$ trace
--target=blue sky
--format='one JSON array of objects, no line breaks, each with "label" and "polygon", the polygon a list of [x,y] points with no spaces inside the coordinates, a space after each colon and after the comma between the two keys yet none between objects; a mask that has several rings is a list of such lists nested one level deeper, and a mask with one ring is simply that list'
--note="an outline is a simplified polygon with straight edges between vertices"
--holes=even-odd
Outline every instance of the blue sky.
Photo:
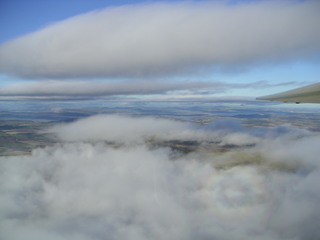
[{"label": "blue sky", "polygon": [[[215,96],[248,96],[252,97],[269,94],[313,83],[319,82],[320,70],[319,66],[320,50],[317,43],[312,46],[313,42],[309,39],[303,39],[289,50],[284,50],[283,58],[278,52],[265,57],[261,54],[269,55],[264,52],[254,52],[252,56],[242,58],[236,55],[227,60],[225,65],[224,55],[230,55],[227,49],[221,55],[208,61],[206,56],[200,61],[205,63],[199,66],[198,60],[187,60],[186,65],[181,67],[178,61],[172,61],[172,67],[162,63],[159,67],[155,64],[163,60],[156,59],[154,65],[150,64],[151,74],[146,66],[140,66],[139,74],[136,74],[132,66],[126,67],[110,65],[110,71],[91,74],[92,70],[83,74],[67,70],[65,74],[53,72],[39,74],[31,71],[31,67],[25,63],[18,65],[22,60],[18,59],[9,66],[1,69],[0,86],[6,86],[14,84],[10,89],[24,87],[31,91],[27,83],[33,82],[56,81],[72,81],[76,84],[85,81],[91,81],[93,85],[98,81],[112,82],[117,81],[124,83],[128,81],[140,81],[140,77],[145,81],[163,81],[172,86],[172,82],[184,82],[192,83],[201,82],[212,83],[214,89],[209,93]],[[19,53],[15,53],[15,49],[22,48],[26,42],[23,36],[33,32],[37,35],[40,29],[50,29],[53,23],[61,21],[60,25],[64,26],[65,19],[94,10],[125,5],[133,5],[139,3],[142,13],[145,4],[151,7],[145,7],[146,11],[151,10],[158,14],[157,6],[152,8],[153,3],[163,1],[114,1],[92,0],[58,0],[54,1],[44,0],[31,0],[27,1],[17,0],[1,0],[0,5],[0,42],[5,53],[2,61],[7,64],[12,55],[20,55]],[[255,10],[250,9],[251,5],[256,5],[263,9],[264,1],[189,1],[188,4],[196,2],[217,3],[224,6],[221,12],[226,12],[226,17],[221,19],[226,22],[228,17],[232,15],[229,10],[233,8],[241,14],[241,6],[248,7],[248,11],[253,15]],[[286,5],[299,5],[295,13],[299,14],[300,8],[304,11],[302,6],[307,3],[316,1],[282,1],[290,4]],[[7,51],[6,43],[22,36],[20,42]],[[45,46],[41,49],[42,40],[37,36],[32,44],[39,45],[39,52],[46,52]],[[227,32],[233,38],[241,37],[238,42],[251,40],[241,38],[245,33],[240,32],[235,35],[231,32]],[[124,48],[131,44],[130,37],[137,37],[136,33],[130,35],[129,32],[127,36],[128,42],[122,42]],[[311,36],[319,37],[319,30],[315,29],[307,33]],[[292,13],[284,7],[282,11],[284,16],[290,18]],[[197,94],[204,92],[204,88],[194,88],[190,92]],[[301,20],[300,28],[306,26],[311,28],[310,22]],[[59,39],[59,34],[64,32],[59,31],[51,34],[51,38]],[[182,86],[176,87],[170,93],[182,90],[187,91]],[[144,28],[139,22],[131,28]],[[229,29],[230,25],[222,25],[221,29]],[[167,11],[172,9],[170,4],[165,6]],[[127,12],[130,16],[130,11],[137,11],[131,7]],[[238,50],[242,51],[241,45],[239,49],[235,48],[231,54]],[[193,20],[188,20],[187,25],[193,24]],[[281,43],[276,49],[283,50]],[[226,33],[218,29],[217,34]],[[259,45],[259,39],[252,44]],[[169,14],[168,19],[176,20]],[[2,89],[1,94],[5,94],[6,89]],[[26,69],[27,73],[22,72],[21,68]],[[167,90],[159,93],[168,94]],[[214,66],[210,65],[216,62],[219,64]],[[277,10],[281,5],[273,7]],[[226,85],[217,89],[216,86]],[[314,5],[319,9],[319,3]],[[217,11],[211,5],[212,11]],[[147,55],[146,59],[154,57]],[[113,71],[116,67],[121,70]],[[191,7],[187,9],[189,15]],[[125,17],[126,12],[120,14]],[[253,32],[251,36],[255,37],[255,32]],[[180,8],[174,5],[175,10]],[[275,6],[276,1],[271,1]],[[311,21],[317,20],[316,16]],[[270,6],[266,6],[267,12]],[[265,43],[261,43],[262,49]],[[14,66],[20,66],[13,70]],[[169,1],[170,3],[180,1]],[[281,10],[279,16],[281,21]],[[259,28],[252,30],[259,31]],[[293,33],[288,31],[288,35]],[[286,41],[291,41],[289,37]],[[200,39],[201,44],[204,39]],[[233,42],[230,47],[234,47]],[[212,50],[214,55],[216,50]],[[111,87],[106,84],[106,88]],[[210,17],[211,12],[207,13]],[[144,33],[142,29],[142,38]],[[151,44],[147,42],[142,44],[147,44]],[[10,55],[6,56],[8,51]],[[212,47],[208,45],[208,49]],[[199,51],[203,51],[202,47]]]}]

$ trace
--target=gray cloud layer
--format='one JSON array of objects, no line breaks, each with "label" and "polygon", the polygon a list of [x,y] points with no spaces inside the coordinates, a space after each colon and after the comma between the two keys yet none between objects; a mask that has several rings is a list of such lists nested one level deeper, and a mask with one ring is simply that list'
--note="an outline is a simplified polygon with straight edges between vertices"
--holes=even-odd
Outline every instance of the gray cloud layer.
[{"label": "gray cloud layer", "polygon": [[[320,213],[319,205],[320,195],[318,184],[320,180],[319,165],[319,135],[314,135],[307,131],[284,126],[261,132],[249,131],[232,121],[219,121],[203,128],[180,122],[162,119],[102,115],[83,119],[73,123],[57,126],[50,130],[61,138],[61,143],[42,149],[35,149],[30,156],[0,157],[0,238],[16,240],[23,239],[71,239],[83,240],[96,239],[125,239],[136,240],[153,239],[157,240],[178,239],[271,240],[305,239],[314,240],[319,239],[320,231],[318,226]],[[235,144],[250,140],[256,146],[225,154],[204,151],[178,156],[166,147],[148,148],[147,139],[156,138],[166,140],[222,140],[229,139],[229,144]],[[223,169],[216,168],[218,163],[233,161],[245,153],[245,161],[251,158],[252,164],[236,165]],[[113,141],[125,144],[110,148],[105,141]],[[252,162],[252,156],[261,156]],[[291,169],[292,164],[297,167]]]},{"label": "gray cloud layer", "polygon": [[81,15],[48,26],[41,30],[8,42],[0,47],[0,71],[4,73],[33,78],[114,77],[137,77],[155,75],[164,75],[202,69],[207,67],[222,68],[231,68],[254,63],[309,58],[318,54],[320,50],[320,33],[318,24],[320,20],[320,5],[318,1],[308,1],[292,3],[285,1],[272,1],[228,6],[224,6],[207,2],[201,3],[161,3],[134,5],[110,8]]},{"label": "gray cloud layer", "polygon": [[220,83],[198,82],[171,82],[154,80],[156,81],[115,81],[111,82],[87,81],[62,81],[48,80],[50,81],[27,82],[23,82],[0,87],[0,95],[5,96],[95,96],[112,95],[153,94],[165,93],[169,91],[184,90],[196,91],[197,90],[211,89],[212,87],[216,87],[220,90],[226,86]]},{"label": "gray cloud layer", "polygon": [[185,91],[189,93],[195,93],[199,92],[204,93],[213,93],[222,92],[232,88],[258,88],[294,84],[294,82],[289,82],[278,84],[270,84],[266,81],[257,81],[249,84],[233,83],[194,81],[180,81],[170,82],[165,80],[161,81],[157,80],[151,81],[142,80],[130,81],[84,81],[42,80],[44,81],[30,82],[21,82],[4,86],[0,86],[0,96],[48,96],[46,97],[55,96],[64,96],[77,97],[82,96],[86,97],[118,95],[135,95],[158,94],[163,94],[172,91]]}]

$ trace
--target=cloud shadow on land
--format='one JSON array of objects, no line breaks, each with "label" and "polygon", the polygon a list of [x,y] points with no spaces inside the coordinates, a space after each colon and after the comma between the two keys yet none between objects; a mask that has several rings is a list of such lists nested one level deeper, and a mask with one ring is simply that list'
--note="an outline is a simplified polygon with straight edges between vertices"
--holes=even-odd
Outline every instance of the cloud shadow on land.
[{"label": "cloud shadow on land", "polygon": [[[320,194],[317,184],[320,179],[318,157],[320,153],[317,145],[320,136],[308,131],[285,126],[264,130],[245,129],[235,121],[219,121],[206,126],[193,125],[189,123],[158,118],[111,115],[99,115],[56,126],[48,130],[59,138],[59,143],[53,146],[34,150],[30,156],[1,157],[0,214],[0,236],[4,239],[99,239],[268,239],[317,239],[320,235],[318,225],[320,212],[318,205]],[[199,147],[194,152],[175,154],[180,150],[161,143],[170,142],[197,142]],[[226,152],[218,151],[213,146],[223,147],[234,146]]]}]

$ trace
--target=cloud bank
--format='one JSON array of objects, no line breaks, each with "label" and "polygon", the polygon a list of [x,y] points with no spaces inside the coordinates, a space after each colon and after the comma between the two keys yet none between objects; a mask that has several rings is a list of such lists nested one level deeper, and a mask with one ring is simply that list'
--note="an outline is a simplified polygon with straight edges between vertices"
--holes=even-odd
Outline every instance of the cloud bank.
[{"label": "cloud bank", "polygon": [[197,81],[176,81],[172,82],[164,80],[162,81],[158,80],[150,81],[145,80],[127,81],[83,81],[48,80],[44,81],[22,82],[1,86],[0,87],[0,96],[51,96],[62,96],[77,97],[81,96],[86,97],[122,95],[138,95],[159,94],[163,94],[180,91],[192,94],[201,93],[213,93],[224,92],[231,88],[235,89],[244,88],[258,88],[292,84],[295,82],[289,82],[278,84],[270,84],[266,81],[257,81],[249,84],[231,83]]},{"label": "cloud bank", "polygon": [[259,63],[302,59],[309,59],[318,55],[320,50],[320,33],[318,25],[320,21],[319,11],[320,5],[318,1],[289,2],[285,1],[260,2],[228,6],[207,2],[196,3],[191,2],[183,3],[156,3],[113,7],[76,16],[48,26],[40,30],[5,43],[0,48],[0,72],[28,78],[66,78],[89,77],[135,77],[154,76],[187,73],[207,69],[231,69]]},{"label": "cloud bank", "polygon": [[148,81],[144,80],[136,81],[111,81],[106,82],[100,81],[67,81],[47,80],[49,81],[28,82],[24,82],[3,86],[0,87],[0,95],[5,96],[97,96],[120,95],[132,95],[137,94],[141,95],[148,94],[160,94],[172,91],[194,91],[214,88],[216,86],[219,92],[226,87],[223,83],[197,82],[186,81],[182,82],[173,82],[154,80],[156,81]]},{"label": "cloud bank", "polygon": [[[320,212],[318,205],[320,198],[318,183],[320,179],[319,168],[319,136],[304,130],[283,126],[271,130],[253,131],[245,129],[239,124],[233,121],[221,121],[202,127],[170,120],[151,118],[136,118],[112,115],[101,115],[54,127],[50,131],[58,136],[61,142],[53,146],[34,150],[30,156],[0,157],[1,172],[0,199],[0,235],[2,239],[112,239],[191,239],[253,239],[278,240],[297,239],[306,239],[315,240],[319,238],[320,232],[318,227]],[[159,140],[182,140],[191,139],[202,142],[216,140],[217,144],[223,139],[235,139],[236,134],[239,143],[244,139],[250,139],[254,146],[224,154],[210,150],[178,155],[167,147],[150,147],[147,140],[155,137]],[[246,156],[246,161],[256,155],[250,164],[234,164],[224,168],[218,168],[218,163],[234,161],[241,156]],[[295,168],[284,168],[280,163],[289,165],[297,163]],[[107,142],[117,142],[122,144],[112,146]]]}]

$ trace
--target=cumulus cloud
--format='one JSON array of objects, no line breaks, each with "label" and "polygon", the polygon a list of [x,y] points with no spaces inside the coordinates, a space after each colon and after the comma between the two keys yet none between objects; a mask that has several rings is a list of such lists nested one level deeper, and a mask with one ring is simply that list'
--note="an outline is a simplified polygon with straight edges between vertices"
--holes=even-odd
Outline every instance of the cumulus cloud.
[{"label": "cumulus cloud", "polygon": [[290,60],[313,57],[320,52],[320,34],[318,26],[320,19],[319,12],[320,6],[318,1],[296,1],[292,2],[284,1],[260,1],[256,3],[241,4],[230,6],[207,2],[167,3],[157,3],[121,6],[109,8],[80,15],[48,26],[40,30],[5,43],[0,48],[0,71],[4,73],[33,78],[117,77],[134,77],[175,74],[189,72],[210,67],[218,69],[223,68],[231,68],[264,62]]},{"label": "cumulus cloud", "polygon": [[[60,125],[50,130],[60,136],[61,142],[53,146],[34,150],[30,156],[0,157],[1,172],[0,199],[0,235],[2,239],[107,239],[247,239],[284,239],[304,239],[317,240],[320,235],[318,225],[320,212],[318,205],[320,198],[320,192],[317,184],[320,179],[318,157],[320,153],[318,147],[319,135],[314,135],[309,132],[291,133],[299,131],[286,126],[286,131],[270,130],[279,134],[268,134],[268,129],[262,134],[252,133],[233,121],[219,122],[204,129],[186,123],[163,119],[147,118],[136,118],[121,116],[95,116],[64,125]],[[217,152],[206,155],[202,153],[185,154],[173,157],[172,150],[166,147],[149,147],[146,140],[140,140],[146,136],[161,136],[157,138],[185,140],[192,137],[196,140],[205,133],[212,139],[224,132],[225,136],[247,131],[247,138],[255,136],[257,145],[245,150],[247,155],[259,153],[267,161],[280,161],[294,157],[304,166],[293,171],[274,170],[258,164],[235,165],[222,169],[216,165],[223,157],[226,162],[241,151],[223,155]],[[112,146],[107,141],[116,141],[128,144]]]},{"label": "cumulus cloud", "polygon": [[55,134],[60,140],[69,141],[90,141],[105,141],[128,144],[143,143],[150,140],[165,141],[179,140],[180,141],[189,141],[193,140],[201,142],[205,141],[210,142],[210,141],[221,142],[221,144],[230,144],[237,145],[256,144],[258,139],[250,133],[246,132],[244,128],[240,127],[239,123],[235,121],[218,121],[205,127],[200,127],[194,124],[166,119],[160,119],[149,117],[133,117],[117,115],[98,115],[79,120],[71,124],[63,124],[57,125],[46,131]]}]

